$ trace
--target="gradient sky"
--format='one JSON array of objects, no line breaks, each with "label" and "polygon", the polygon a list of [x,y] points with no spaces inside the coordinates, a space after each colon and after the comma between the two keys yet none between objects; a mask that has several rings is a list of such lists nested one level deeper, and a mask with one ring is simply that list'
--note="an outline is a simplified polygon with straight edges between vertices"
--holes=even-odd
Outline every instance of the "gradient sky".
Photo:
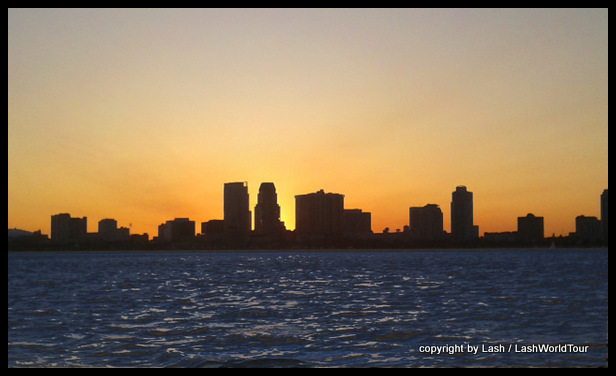
[{"label": "gradient sky", "polygon": [[287,229],[295,229],[295,195],[323,190],[345,195],[345,207],[372,212],[372,231],[401,229],[408,224],[408,207],[435,203],[443,210],[445,231],[450,231],[450,195],[457,185],[466,185],[474,194],[474,221],[480,232],[516,231],[518,218],[530,212],[545,218],[545,236],[574,232],[576,215],[600,216],[600,195],[608,186],[608,9],[494,9],[376,9],[122,10],[8,9],[8,227],[50,233],[50,215],[65,212],[88,219],[88,231],[96,233],[98,220],[112,217],[135,233],[157,234],[157,225],[177,217],[188,217],[197,223],[222,218],[223,183],[247,180],[253,213],[260,182],[274,181]]}]

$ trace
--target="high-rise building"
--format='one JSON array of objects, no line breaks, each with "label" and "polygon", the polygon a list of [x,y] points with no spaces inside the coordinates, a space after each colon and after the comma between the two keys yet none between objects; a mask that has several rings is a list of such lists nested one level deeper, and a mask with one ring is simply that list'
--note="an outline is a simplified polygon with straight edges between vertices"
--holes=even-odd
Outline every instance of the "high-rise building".
[{"label": "high-rise building", "polygon": [[87,234],[87,217],[79,218],[73,218],[67,213],[62,213],[51,216],[51,241],[64,242],[83,240]]},{"label": "high-rise building", "polygon": [[527,244],[537,244],[543,241],[544,237],[544,217],[535,217],[532,213],[528,213],[525,217],[517,217],[517,237],[520,242]]},{"label": "high-rise building", "polygon": [[452,193],[451,210],[451,234],[454,241],[471,241],[478,238],[478,227],[473,225],[473,196],[472,192],[469,192],[465,186],[457,186],[455,191]]},{"label": "high-rise building", "polygon": [[435,240],[443,238],[443,213],[437,204],[428,204],[423,207],[409,207],[409,230],[412,237],[421,240]]},{"label": "high-rise building", "polygon": [[284,223],[280,221],[280,207],[277,202],[277,195],[274,183],[270,182],[265,182],[260,185],[257,201],[257,205],[255,207],[255,233],[262,235],[281,235],[284,230]]},{"label": "high-rise building", "polygon": [[575,222],[576,231],[575,234],[578,244],[591,245],[595,245],[599,243],[601,238],[601,225],[598,217],[581,215],[576,217]]},{"label": "high-rise building", "polygon": [[295,196],[296,202],[296,233],[300,239],[320,240],[341,238],[343,232],[344,195],[332,193],[325,193],[323,189],[315,193]]},{"label": "high-rise building", "polygon": [[251,230],[251,213],[249,209],[249,198],[247,182],[233,182],[224,184],[224,222],[225,234],[231,238],[239,238],[243,239],[247,237]]},{"label": "high-rise building", "polygon": [[601,196],[601,222],[602,242],[604,245],[608,245],[608,236],[609,232],[608,223],[608,189],[605,189]]},{"label": "high-rise building", "polygon": [[343,232],[345,236],[353,238],[354,237],[364,237],[368,235],[372,234],[371,225],[371,212],[364,212],[360,209],[345,209],[343,216],[343,225],[344,229]]}]

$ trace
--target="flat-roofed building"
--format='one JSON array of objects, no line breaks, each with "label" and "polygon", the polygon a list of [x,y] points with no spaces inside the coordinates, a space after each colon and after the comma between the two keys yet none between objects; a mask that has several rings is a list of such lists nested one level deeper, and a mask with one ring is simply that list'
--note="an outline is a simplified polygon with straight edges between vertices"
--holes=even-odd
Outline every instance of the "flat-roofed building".
[{"label": "flat-roofed building", "polygon": [[224,218],[224,224],[226,236],[237,239],[245,239],[251,233],[251,213],[249,207],[249,198],[247,182],[233,182],[224,184],[224,200],[223,204]]},{"label": "flat-roofed building", "polygon": [[435,204],[428,204],[423,207],[409,207],[409,229],[411,237],[420,240],[437,240],[443,238],[443,214],[439,206]]},{"label": "flat-roofed building", "polygon": [[67,213],[62,213],[51,216],[51,240],[57,242],[66,242],[82,240],[87,236],[87,217],[77,218],[72,217]]},{"label": "flat-roofed building", "polygon": [[364,212],[360,209],[345,209],[343,216],[343,225],[344,229],[343,232],[345,236],[353,238],[354,237],[361,237],[372,234],[371,225],[371,212]]},{"label": "flat-roofed building", "polygon": [[517,236],[519,241],[525,244],[536,244],[541,243],[544,239],[544,218],[535,216],[531,213],[529,213],[524,217],[517,217]]},{"label": "flat-roofed building", "polygon": [[295,196],[296,202],[296,234],[301,239],[308,239],[315,240],[340,238],[343,234],[344,200],[344,195],[333,193],[325,193],[323,189],[318,191],[319,192]]}]

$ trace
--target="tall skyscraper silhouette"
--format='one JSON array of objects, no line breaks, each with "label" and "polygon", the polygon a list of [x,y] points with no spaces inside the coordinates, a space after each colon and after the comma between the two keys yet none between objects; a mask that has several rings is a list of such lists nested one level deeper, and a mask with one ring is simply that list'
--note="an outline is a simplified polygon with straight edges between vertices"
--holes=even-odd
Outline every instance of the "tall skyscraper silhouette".
[{"label": "tall skyscraper silhouette", "polygon": [[472,192],[469,192],[465,186],[457,186],[455,191],[452,193],[451,210],[451,234],[454,241],[471,241],[478,238],[478,227],[473,225],[473,196]]},{"label": "tall skyscraper silhouette", "polygon": [[224,217],[224,227],[225,235],[230,239],[246,239],[251,230],[251,213],[249,209],[249,198],[247,182],[233,182],[224,184],[224,201],[223,205]]},{"label": "tall skyscraper silhouette", "polygon": [[260,185],[257,201],[257,205],[255,207],[255,232],[259,235],[266,235],[270,236],[279,235],[284,231],[284,224],[280,220],[280,207],[277,202],[277,195],[274,183],[270,182],[265,182]]}]

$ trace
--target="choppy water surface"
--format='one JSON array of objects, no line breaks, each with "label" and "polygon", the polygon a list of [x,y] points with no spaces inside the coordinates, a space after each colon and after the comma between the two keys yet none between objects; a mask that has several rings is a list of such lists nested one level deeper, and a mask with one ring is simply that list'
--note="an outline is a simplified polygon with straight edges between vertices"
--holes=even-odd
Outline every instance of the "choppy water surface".
[{"label": "choppy water surface", "polygon": [[[535,250],[479,251],[373,252],[242,252],[24,253],[8,253],[8,366],[74,366],[269,367],[564,366],[607,366],[607,319],[608,263],[607,250]],[[546,344],[552,345],[547,352],[517,352]],[[577,353],[561,345],[580,345]]]}]

